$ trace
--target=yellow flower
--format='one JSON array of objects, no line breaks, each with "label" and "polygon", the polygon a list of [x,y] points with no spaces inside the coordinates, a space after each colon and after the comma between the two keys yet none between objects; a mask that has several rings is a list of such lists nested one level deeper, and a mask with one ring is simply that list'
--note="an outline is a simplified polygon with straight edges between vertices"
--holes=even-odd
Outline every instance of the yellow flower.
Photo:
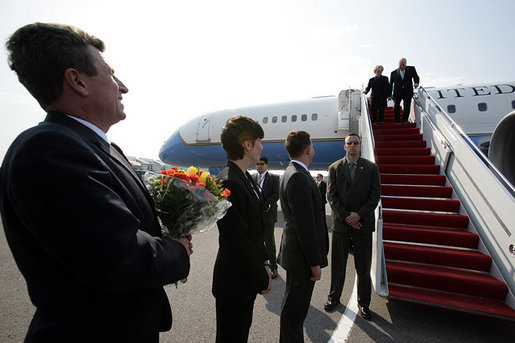
[{"label": "yellow flower", "polygon": [[186,173],[187,175],[192,174],[196,174],[197,172],[197,168],[196,168],[192,166],[191,166],[187,169]]},{"label": "yellow flower", "polygon": [[209,177],[210,176],[208,172],[203,172],[200,177],[200,180],[199,181],[204,184],[206,184],[206,182]]}]

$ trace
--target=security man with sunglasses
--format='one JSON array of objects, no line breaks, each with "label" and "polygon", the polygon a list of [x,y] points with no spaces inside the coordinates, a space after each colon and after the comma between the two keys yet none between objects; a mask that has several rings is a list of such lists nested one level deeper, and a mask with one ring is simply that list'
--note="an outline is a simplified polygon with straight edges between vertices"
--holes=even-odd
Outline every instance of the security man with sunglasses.
[{"label": "security man with sunglasses", "polygon": [[332,210],[332,227],[331,286],[327,302],[324,307],[326,311],[333,311],[340,303],[340,299],[345,280],[347,258],[352,244],[354,248],[354,258],[358,281],[358,301],[359,315],[365,319],[370,320],[371,316],[369,308],[371,297],[371,283],[372,233],[375,229],[375,220],[374,211],[380,199],[380,178],[378,168],[376,164],[360,156],[361,144],[360,137],[356,134],[350,132],[345,139],[345,146],[346,156],[329,166],[328,173],[328,188],[327,197]]},{"label": "security man with sunglasses", "polygon": [[275,224],[277,220],[277,202],[279,199],[279,176],[270,173],[268,169],[268,158],[264,156],[261,156],[259,161],[256,165],[257,173],[252,175],[254,180],[260,189],[265,202],[264,206],[263,217],[265,226],[264,239],[267,252],[269,256],[271,276],[274,280],[278,275],[276,259],[276,249],[274,232]]}]

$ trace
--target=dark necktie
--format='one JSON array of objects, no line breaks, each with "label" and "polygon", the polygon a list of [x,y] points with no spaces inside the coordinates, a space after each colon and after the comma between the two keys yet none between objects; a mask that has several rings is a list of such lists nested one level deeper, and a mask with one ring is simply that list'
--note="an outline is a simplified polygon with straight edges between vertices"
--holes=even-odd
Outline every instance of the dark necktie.
[{"label": "dark necktie", "polygon": [[350,169],[351,181],[354,181],[355,177],[356,167],[356,162],[351,162],[350,165]]}]

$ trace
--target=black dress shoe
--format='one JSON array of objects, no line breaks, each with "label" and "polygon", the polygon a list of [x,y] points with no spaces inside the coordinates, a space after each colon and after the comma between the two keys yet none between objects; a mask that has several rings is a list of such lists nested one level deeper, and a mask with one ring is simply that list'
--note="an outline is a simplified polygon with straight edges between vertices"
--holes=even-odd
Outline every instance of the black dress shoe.
[{"label": "black dress shoe", "polygon": [[332,311],[341,303],[339,302],[341,301],[337,300],[328,299],[324,306],[325,311]]},{"label": "black dress shoe", "polygon": [[371,313],[369,309],[369,307],[364,307],[360,305],[358,305],[359,313],[359,315],[363,318],[367,320],[370,320],[371,318]]}]

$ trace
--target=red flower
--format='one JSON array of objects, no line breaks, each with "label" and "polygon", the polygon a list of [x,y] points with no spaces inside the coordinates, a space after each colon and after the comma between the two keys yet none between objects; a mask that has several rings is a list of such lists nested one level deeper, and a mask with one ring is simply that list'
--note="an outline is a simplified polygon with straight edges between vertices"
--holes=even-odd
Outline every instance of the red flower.
[{"label": "red flower", "polygon": [[197,174],[192,173],[187,175],[188,177],[191,181],[193,183],[197,184],[199,182],[199,178]]}]

